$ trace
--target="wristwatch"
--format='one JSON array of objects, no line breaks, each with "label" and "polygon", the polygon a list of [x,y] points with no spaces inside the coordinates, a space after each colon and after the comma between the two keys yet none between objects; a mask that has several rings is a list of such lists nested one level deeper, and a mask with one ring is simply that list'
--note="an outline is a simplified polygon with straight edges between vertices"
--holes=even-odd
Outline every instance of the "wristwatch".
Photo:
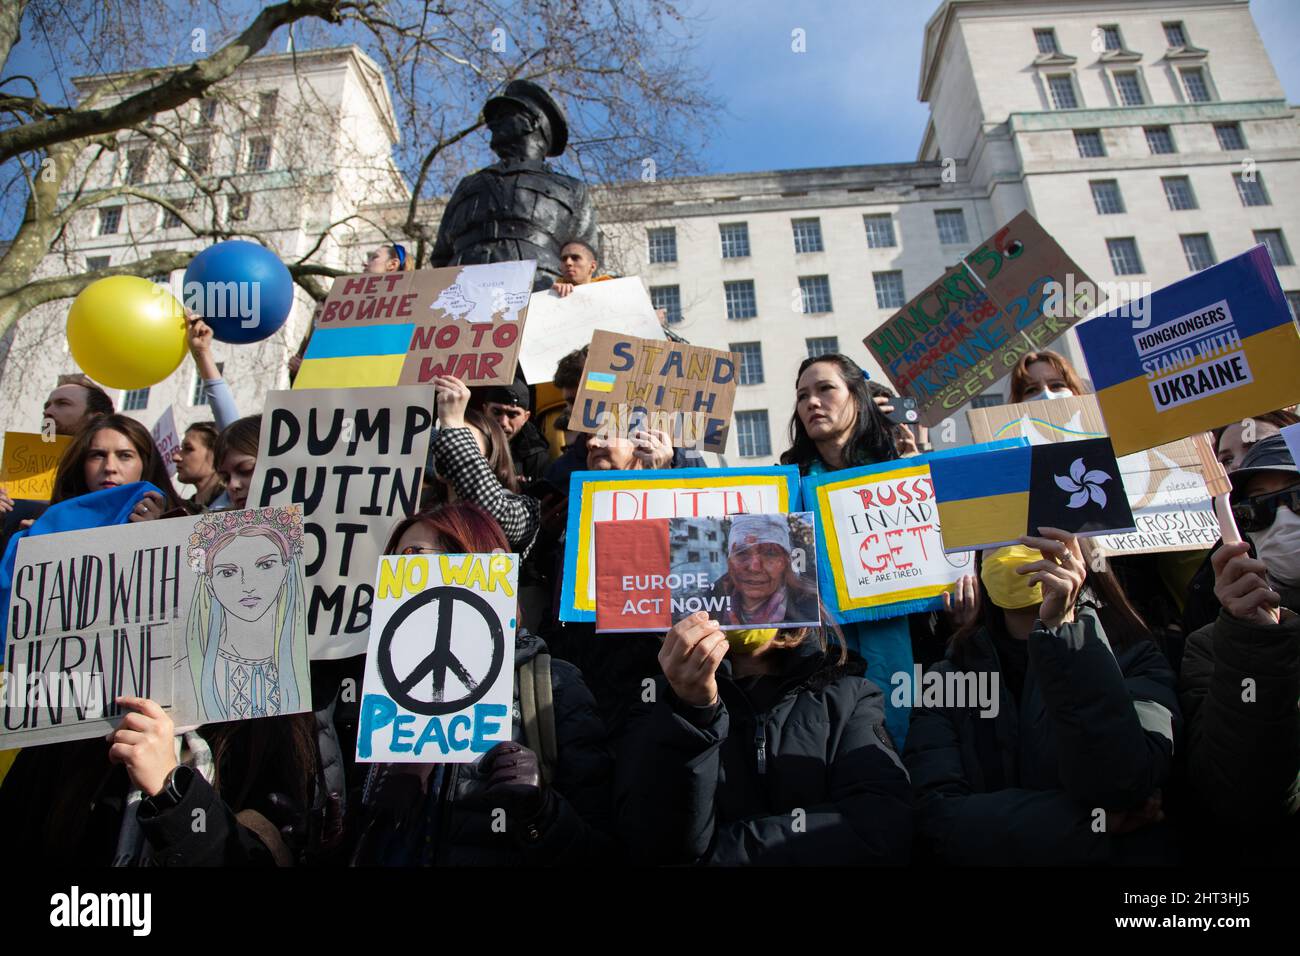
[{"label": "wristwatch", "polygon": [[194,774],[194,769],[183,765],[178,765],[166,777],[163,787],[158,794],[148,798],[155,813],[163,812],[179,805],[183,799]]}]

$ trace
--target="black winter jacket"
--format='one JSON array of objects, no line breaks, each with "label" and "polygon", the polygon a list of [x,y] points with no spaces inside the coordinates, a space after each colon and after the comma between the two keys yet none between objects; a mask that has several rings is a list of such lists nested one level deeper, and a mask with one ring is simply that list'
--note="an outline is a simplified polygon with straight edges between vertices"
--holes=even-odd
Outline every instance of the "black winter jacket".
[{"label": "black winter jacket", "polygon": [[[1189,851],[1198,859],[1294,865],[1300,845],[1300,693],[1300,616],[1293,614],[1279,624],[1268,626],[1242,621],[1221,610],[1217,620],[1190,636],[1179,680],[1180,699],[1187,724],[1187,774],[1195,809],[1192,821],[1195,839],[1188,839]],[[1300,591],[1282,591],[1283,608],[1300,608]]]},{"label": "black winter jacket", "polygon": [[996,716],[981,717],[979,705],[916,707],[912,714],[904,760],[919,800],[918,831],[925,852],[942,863],[963,865],[1160,864],[1172,861],[1170,827],[1153,823],[1121,836],[1098,831],[1107,819],[1103,812],[1139,809],[1168,778],[1180,720],[1172,670],[1154,643],[1145,640],[1114,654],[1093,612],[1084,610],[1076,621],[1051,630],[1035,629],[1028,638],[1028,668],[1018,703],[1001,677],[997,651],[985,629],[955,647],[933,671],[949,680],[962,674],[969,689],[981,675],[997,675],[998,703]]},{"label": "black winter jacket", "polygon": [[515,472],[524,485],[541,479],[550,462],[550,446],[535,424],[530,421],[525,423],[509,443]]},{"label": "black winter jacket", "polygon": [[[385,775],[369,795],[353,861],[355,865],[447,865],[452,866],[591,865],[609,861],[618,854],[611,831],[610,788],[612,761],[604,730],[591,695],[576,668],[553,657],[551,666],[558,762],[551,785],[557,805],[549,825],[537,832],[507,819],[505,827],[495,826],[491,807],[465,806],[464,799],[473,786],[473,765],[448,763],[430,774],[430,793],[421,794],[412,775]],[[541,639],[521,630],[516,635],[515,670],[547,647]],[[512,739],[525,744],[516,679]]]},{"label": "black winter jacket", "polygon": [[732,680],[729,660],[724,660],[717,674],[720,702],[715,708],[693,708],[678,700],[662,675],[658,680],[654,702],[636,708],[619,746],[615,791],[619,833],[636,859],[652,863],[763,864],[905,864],[910,854],[913,801],[905,772],[883,729],[883,693],[865,678],[866,663],[855,655],[843,666],[810,643],[795,649],[770,651],[778,669],[775,676]]}]

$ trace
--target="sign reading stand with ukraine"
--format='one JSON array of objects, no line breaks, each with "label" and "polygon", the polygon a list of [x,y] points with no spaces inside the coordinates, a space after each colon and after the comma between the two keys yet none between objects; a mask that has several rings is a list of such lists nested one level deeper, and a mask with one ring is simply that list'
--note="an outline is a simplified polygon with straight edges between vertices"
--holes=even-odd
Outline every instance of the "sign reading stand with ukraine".
[{"label": "sign reading stand with ukraine", "polygon": [[1080,325],[1077,331],[1116,455],[1125,455],[1290,405],[1300,399],[1300,339],[1266,247],[1261,246],[1152,293],[1146,310],[1138,313],[1150,317],[1150,323],[1138,328],[1125,308]]}]

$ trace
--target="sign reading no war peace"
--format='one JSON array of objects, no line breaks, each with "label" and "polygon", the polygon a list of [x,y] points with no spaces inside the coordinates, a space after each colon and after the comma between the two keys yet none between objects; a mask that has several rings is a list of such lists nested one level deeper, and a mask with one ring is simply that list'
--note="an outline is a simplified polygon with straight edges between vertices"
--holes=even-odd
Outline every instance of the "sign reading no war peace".
[{"label": "sign reading no war peace", "polygon": [[1137,328],[1128,309],[1108,314],[1081,325],[1077,331],[1111,440],[1117,455],[1126,455],[1296,403],[1300,397],[1300,339],[1266,247],[1259,246],[1153,293],[1139,314],[1151,317],[1149,323]]},{"label": "sign reading no war peace", "polygon": [[441,555],[385,556],[379,560],[373,618],[365,665],[357,757],[360,762],[471,763],[497,743],[511,739],[514,659],[519,558],[512,553]]}]

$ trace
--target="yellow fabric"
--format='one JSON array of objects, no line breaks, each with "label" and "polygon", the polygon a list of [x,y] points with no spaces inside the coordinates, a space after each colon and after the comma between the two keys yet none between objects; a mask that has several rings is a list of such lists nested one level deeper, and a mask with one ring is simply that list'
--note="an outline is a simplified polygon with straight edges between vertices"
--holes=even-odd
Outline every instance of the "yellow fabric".
[{"label": "yellow fabric", "polygon": [[1040,560],[1042,556],[1040,551],[1021,545],[1013,545],[988,553],[982,559],[981,578],[992,602],[1003,609],[1019,609],[1043,603],[1042,585],[1036,584],[1027,585],[1028,575],[1019,575],[1015,570],[1025,564]]},{"label": "yellow fabric", "polygon": [[766,628],[764,629],[746,629],[725,631],[731,650],[738,654],[751,654],[775,638],[778,632],[778,628]]}]

